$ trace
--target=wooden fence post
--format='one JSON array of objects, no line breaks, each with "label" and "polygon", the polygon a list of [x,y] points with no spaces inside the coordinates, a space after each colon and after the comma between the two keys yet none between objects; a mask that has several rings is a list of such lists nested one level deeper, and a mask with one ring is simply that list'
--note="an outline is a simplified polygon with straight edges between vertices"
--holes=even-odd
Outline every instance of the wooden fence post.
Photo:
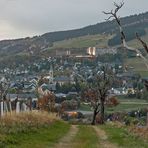
[{"label": "wooden fence post", "polygon": [[3,101],[1,99],[0,106],[1,110],[0,113],[1,111],[1,116],[5,115],[4,114],[4,109],[3,111],[4,107],[3,109],[4,105],[3,107]]}]

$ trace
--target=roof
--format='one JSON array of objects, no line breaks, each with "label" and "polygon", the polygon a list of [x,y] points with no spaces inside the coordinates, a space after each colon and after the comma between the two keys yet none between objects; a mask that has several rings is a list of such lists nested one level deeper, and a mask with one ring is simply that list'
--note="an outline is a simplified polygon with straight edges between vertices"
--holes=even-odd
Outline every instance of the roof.
[{"label": "roof", "polygon": [[35,94],[31,93],[26,93],[22,94],[7,94],[7,96],[5,97],[12,99],[14,99],[18,97],[20,99],[26,99],[30,97],[33,98],[37,98]]},{"label": "roof", "polygon": [[53,80],[56,81],[62,81],[66,82],[73,81],[70,77],[64,76],[59,76],[61,77],[57,77]]},{"label": "roof", "polygon": [[61,93],[57,93],[56,95],[55,93],[55,96],[60,98],[61,97],[66,97],[66,94]]},{"label": "roof", "polygon": [[68,92],[68,95],[78,95],[78,93],[76,92]]},{"label": "roof", "polygon": [[45,84],[45,83],[41,85],[41,87],[43,90],[47,90],[45,89],[50,90],[56,90],[56,85],[54,84]]}]

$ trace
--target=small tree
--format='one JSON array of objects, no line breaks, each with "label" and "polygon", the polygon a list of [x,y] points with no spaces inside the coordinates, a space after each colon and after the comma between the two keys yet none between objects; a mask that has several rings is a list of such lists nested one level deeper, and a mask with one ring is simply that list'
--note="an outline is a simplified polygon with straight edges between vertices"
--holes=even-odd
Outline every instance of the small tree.
[{"label": "small tree", "polygon": [[49,93],[45,95],[38,99],[38,107],[40,110],[51,111],[49,112],[54,112],[55,104],[55,95],[53,93]]},{"label": "small tree", "polygon": [[108,91],[110,88],[112,82],[113,76],[112,72],[107,66],[103,66],[101,69],[101,70],[98,74],[98,72],[94,74],[93,80],[91,84],[90,83],[90,88],[88,92],[88,95],[91,101],[91,103],[94,109],[93,114],[92,125],[95,125],[96,119],[97,114],[100,113],[100,124],[104,124],[104,120],[105,104],[106,98],[108,95]]}]

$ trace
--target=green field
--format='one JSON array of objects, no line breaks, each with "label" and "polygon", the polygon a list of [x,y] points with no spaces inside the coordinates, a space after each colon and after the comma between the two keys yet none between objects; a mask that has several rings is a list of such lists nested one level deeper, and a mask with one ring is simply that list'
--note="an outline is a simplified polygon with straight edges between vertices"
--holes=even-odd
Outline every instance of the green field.
[{"label": "green field", "polygon": [[148,77],[148,71],[142,59],[138,57],[134,58],[130,58],[125,61],[125,65],[129,67],[133,67],[134,68],[133,71],[139,74],[144,77]]},{"label": "green field", "polygon": [[[119,105],[118,105],[114,107],[107,107],[106,105],[105,109],[106,107],[106,112],[110,113],[117,112],[126,112],[134,110],[136,110],[144,108],[148,108],[148,102],[146,100],[136,99],[133,98],[133,99],[123,97],[119,97]],[[78,109],[85,111],[91,111],[91,109],[89,105],[87,105],[81,104],[80,108]]]},{"label": "green field", "polygon": [[[54,42],[52,48],[51,46],[50,50],[53,49],[62,48],[66,49],[79,48],[77,49],[81,48],[94,47],[94,46],[99,48],[103,48],[108,47],[108,40],[112,38],[114,36],[112,35],[103,35],[99,34],[97,35],[90,35],[74,38],[69,39],[60,41]],[[136,38],[135,39],[128,42],[128,45],[136,48],[143,48],[143,47]],[[148,38],[148,34],[144,36],[142,36],[142,38],[146,43],[148,39]]]},{"label": "green field", "polygon": [[120,99],[118,99],[119,101],[119,105],[118,105],[114,107],[107,108],[107,112],[120,112],[124,111],[126,112],[134,110],[136,110],[144,108],[148,108],[148,102],[146,100],[131,98],[126,97],[122,96],[117,97]]},{"label": "green field", "polygon": [[66,123],[59,121],[58,121],[47,127],[43,127],[35,130],[30,130],[30,132],[24,133],[23,132],[18,134],[10,134],[6,136],[4,141],[2,143],[1,141],[0,147],[4,147],[19,148],[17,147],[22,148],[40,148],[51,147],[63,136],[68,132],[70,125]]},{"label": "green field", "polygon": [[95,47],[93,46],[103,48],[103,47],[107,47],[108,45],[108,39],[112,38],[111,37],[110,35],[88,35],[86,36],[75,38],[70,39],[56,42],[54,42],[53,47],[49,48],[51,49],[62,48],[66,49],[73,48],[82,48]]},{"label": "green field", "polygon": [[113,107],[107,108],[107,112],[109,113],[118,112],[126,112],[134,110],[136,110],[144,108],[148,108],[148,104],[143,104],[137,103],[135,104],[120,104],[115,107]]},{"label": "green field", "polygon": [[[136,48],[143,48],[142,44],[136,39],[136,36],[135,39],[128,42],[128,45]],[[148,42],[147,43],[148,39],[148,29],[146,30],[147,34],[146,35],[141,37],[143,41],[145,41],[147,44]]]}]

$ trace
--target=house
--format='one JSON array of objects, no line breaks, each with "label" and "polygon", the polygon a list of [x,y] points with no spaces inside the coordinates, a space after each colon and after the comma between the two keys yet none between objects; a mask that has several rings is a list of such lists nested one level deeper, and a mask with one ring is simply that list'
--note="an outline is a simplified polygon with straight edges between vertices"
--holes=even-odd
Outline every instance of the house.
[{"label": "house", "polygon": [[56,96],[55,101],[57,103],[61,103],[65,100],[66,100],[67,95],[62,93],[57,93],[56,95],[55,93],[55,98]]},{"label": "house", "polygon": [[13,101],[14,100],[17,98],[20,100],[27,100],[28,98],[32,98],[32,100],[37,100],[37,98],[35,94],[33,93],[23,93],[21,94],[7,94],[7,96],[6,97],[11,100]]},{"label": "house", "polygon": [[56,50],[56,56],[61,56],[59,57],[64,56],[70,56],[71,55],[71,51],[69,50]]},{"label": "house", "polygon": [[59,83],[59,85],[62,85],[67,83],[74,84],[75,84],[75,82],[73,78],[72,77],[64,76],[58,76],[60,77],[55,77],[54,80],[55,83]]},{"label": "house", "polygon": [[113,89],[109,90],[109,93],[113,95],[126,95],[128,93],[127,89],[123,88],[111,88]]},{"label": "house", "polygon": [[56,84],[51,83],[53,84],[44,84],[46,83],[43,84],[40,86],[43,91],[47,90],[51,91],[55,91],[56,89]]},{"label": "house", "polygon": [[113,55],[117,54],[117,49],[113,48],[102,48],[104,49],[98,48],[100,49],[96,49],[96,56],[99,55],[109,54],[113,54]]}]

